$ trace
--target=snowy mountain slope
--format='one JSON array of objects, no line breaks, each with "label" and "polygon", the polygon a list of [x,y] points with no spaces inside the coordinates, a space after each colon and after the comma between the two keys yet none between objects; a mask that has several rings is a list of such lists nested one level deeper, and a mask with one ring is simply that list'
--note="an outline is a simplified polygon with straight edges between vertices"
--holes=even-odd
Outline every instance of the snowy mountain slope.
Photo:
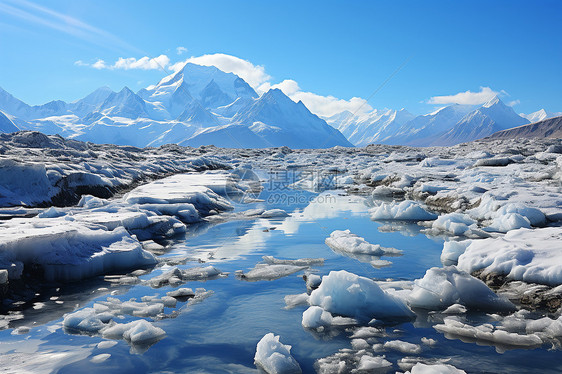
[{"label": "snowy mountain slope", "polygon": [[160,102],[167,108],[173,118],[181,114],[186,106],[194,100],[198,100],[203,107],[207,109],[216,108],[230,104],[240,97],[247,98],[258,98],[257,94],[245,81],[234,74],[224,72],[214,67],[208,67],[187,63],[182,69],[162,79],[158,84],[139,91],[138,95],[147,101]]},{"label": "snowy mountain slope", "polygon": [[448,131],[459,121],[475,107],[468,105],[460,105],[456,104],[448,106],[428,114],[419,116],[406,123],[397,130],[395,135],[384,143],[386,144],[424,146],[431,144],[434,139],[434,137]]},{"label": "snowy mountain slope", "polygon": [[558,117],[546,119],[541,121],[517,127],[497,132],[486,138],[487,139],[505,139],[528,138],[540,137],[541,138],[562,138],[562,116],[558,116]]},{"label": "snowy mountain slope", "polygon": [[523,113],[520,113],[520,116],[527,119],[531,123],[533,123],[538,122],[543,120],[560,116],[562,116],[562,112],[549,112],[544,109],[541,109],[537,111],[527,115]]},{"label": "snowy mountain slope", "polygon": [[287,146],[295,148],[325,148],[338,145],[343,146],[352,146],[338,130],[330,126],[326,122],[310,112],[302,102],[295,103],[279,89],[272,89],[264,94],[251,105],[243,109],[233,117],[232,122],[238,124],[246,125],[255,133],[267,141],[270,146]]},{"label": "snowy mountain slope", "polygon": [[162,119],[168,119],[169,115],[163,107],[156,103],[147,102],[133,92],[127,87],[125,87],[117,93],[111,93],[101,105],[99,108],[99,112],[106,116],[115,117],[121,117],[133,119],[142,118],[148,118],[157,120]]},{"label": "snowy mountain slope", "polygon": [[19,129],[6,114],[1,111],[0,112],[0,133],[10,133],[19,131]]},{"label": "snowy mountain slope", "polygon": [[92,112],[97,111],[100,105],[104,103],[109,96],[114,93],[108,86],[104,86],[97,89],[85,97],[81,99],[68,104],[68,110],[75,114],[79,117],[83,117]]},{"label": "snowy mountain slope", "polygon": [[370,113],[359,115],[354,115],[348,111],[343,112],[326,119],[331,125],[339,130],[352,143],[357,146],[364,146],[373,143],[384,143],[384,140],[392,137],[399,127],[415,117],[404,109],[398,111],[394,110],[384,110],[386,111],[374,110]]},{"label": "snowy mountain slope", "polygon": [[512,108],[506,105],[496,96],[476,110],[469,113],[464,117],[450,130],[436,139],[431,145],[452,145],[482,138],[499,131],[527,124],[528,120],[519,116]]}]

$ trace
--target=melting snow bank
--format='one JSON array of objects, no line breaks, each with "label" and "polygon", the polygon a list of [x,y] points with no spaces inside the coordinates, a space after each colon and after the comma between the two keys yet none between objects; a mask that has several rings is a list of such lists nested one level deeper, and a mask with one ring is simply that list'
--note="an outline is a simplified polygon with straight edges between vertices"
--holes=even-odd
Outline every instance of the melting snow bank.
[{"label": "melting snow bank", "polygon": [[[228,174],[223,173],[176,175],[138,187],[127,194],[123,198],[110,201],[88,195],[82,198],[76,208],[48,208],[36,217],[28,218],[16,218],[0,222],[0,269],[8,270],[8,279],[13,280],[20,278],[24,270],[33,271],[35,277],[41,276],[50,281],[75,281],[94,276],[154,265],[157,261],[153,255],[143,248],[139,241],[170,237],[186,231],[186,224],[199,221],[206,215],[233,208],[226,199],[215,192],[225,188]],[[235,184],[229,184],[231,189],[236,188]]]},{"label": "melting snow bank", "polygon": [[272,333],[268,333],[258,342],[254,359],[257,366],[261,368],[268,374],[297,374],[303,372],[296,360],[290,354],[291,346],[282,344],[280,341],[280,337],[275,335]]},{"label": "melting snow bank", "polygon": [[450,266],[443,268],[432,268],[428,270],[423,278],[415,281],[413,289],[408,297],[409,305],[415,308],[421,308],[431,310],[444,310],[456,304],[463,305],[469,309],[491,311],[510,311],[516,308],[511,302],[496,295],[485,283],[463,271],[458,270],[455,266]]},{"label": "melting snow bank", "polygon": [[41,269],[46,280],[53,281],[74,281],[102,274],[157,264],[155,257],[147,251],[143,250],[141,244],[122,227],[109,231],[98,225],[69,221],[62,218],[45,220],[41,219],[15,219],[0,224],[0,267],[8,270],[8,279],[19,279],[25,267],[32,267],[37,270]]},{"label": "melting snow bank", "polygon": [[484,277],[489,274],[497,274],[505,276],[511,280],[539,283],[554,286],[562,285],[562,253],[561,249],[562,237],[562,229],[554,228],[530,229],[524,229],[512,230],[502,237],[471,241],[458,259],[458,267],[463,270],[469,272],[481,271],[480,276]]},{"label": "melting snow bank", "polygon": [[148,149],[111,145],[101,145],[64,139],[59,136],[49,136],[36,132],[25,131],[11,134],[3,134],[0,138],[0,149],[4,158],[0,160],[0,206],[21,205],[31,206],[46,205],[71,205],[77,203],[83,194],[89,194],[104,198],[108,198],[118,191],[129,188],[141,181],[156,178],[175,173],[216,169],[227,169],[231,167],[214,157],[201,157],[201,152],[175,146],[166,146],[155,149]]},{"label": "melting snow bank", "polygon": [[383,203],[379,206],[371,210],[371,219],[378,220],[420,221],[433,220],[439,217],[435,214],[430,212],[423,208],[421,204],[413,201],[406,200],[399,203]]}]

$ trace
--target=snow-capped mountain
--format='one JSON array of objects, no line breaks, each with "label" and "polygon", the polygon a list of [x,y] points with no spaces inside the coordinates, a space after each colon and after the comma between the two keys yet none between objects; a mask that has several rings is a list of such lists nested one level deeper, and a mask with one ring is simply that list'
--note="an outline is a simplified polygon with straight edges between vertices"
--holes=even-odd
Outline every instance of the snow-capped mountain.
[{"label": "snow-capped mountain", "polygon": [[293,148],[325,148],[340,145],[351,145],[339,131],[329,126],[326,122],[310,112],[302,102],[295,103],[279,89],[271,89],[249,106],[245,107],[233,117],[233,122],[247,126],[254,133],[264,139],[269,146],[279,146],[286,145]]},{"label": "snow-capped mountain", "polygon": [[384,143],[393,137],[401,126],[416,117],[404,109],[398,111],[394,110],[374,110],[370,113],[359,115],[354,115],[347,110],[326,119],[332,126],[336,128],[351,142],[357,146],[364,146],[374,143]]},{"label": "snow-capped mountain", "polygon": [[549,112],[544,109],[541,109],[537,111],[529,114],[527,114],[521,113],[520,116],[527,119],[530,123],[533,123],[545,120],[546,119],[562,116],[562,112]]},{"label": "snow-capped mountain", "polygon": [[10,133],[14,132],[19,131],[19,129],[6,114],[1,111],[0,112],[0,133]]},{"label": "snow-capped mountain", "polygon": [[456,104],[441,108],[429,114],[418,116],[406,123],[398,129],[393,137],[387,140],[386,144],[402,145],[425,146],[429,145],[434,141],[435,137],[448,131],[459,121],[475,107],[468,105],[461,105]]},{"label": "snow-capped mountain", "polygon": [[467,114],[451,129],[436,139],[430,144],[435,145],[452,145],[482,138],[490,135],[496,132],[523,125],[529,123],[528,120],[520,116],[510,107],[504,104],[499,97],[496,96],[477,109]]},{"label": "snow-capped mountain", "polygon": [[102,87],[80,100],[70,103],[55,101],[39,106],[30,106],[12,96],[4,90],[0,90],[0,109],[12,117],[7,117],[14,127],[3,121],[5,130],[16,131],[17,128],[41,131],[48,134],[57,134],[86,141],[138,146],[156,146],[172,142],[187,145],[196,146],[212,144],[227,147],[257,147],[288,146],[294,148],[314,148],[351,145],[344,136],[306,108],[302,102],[296,103],[279,90],[270,90],[260,97],[244,80],[232,73],[226,73],[214,67],[201,66],[189,63],[180,70],[162,79],[158,84],[142,89],[137,93],[125,87],[117,93],[106,87]]}]

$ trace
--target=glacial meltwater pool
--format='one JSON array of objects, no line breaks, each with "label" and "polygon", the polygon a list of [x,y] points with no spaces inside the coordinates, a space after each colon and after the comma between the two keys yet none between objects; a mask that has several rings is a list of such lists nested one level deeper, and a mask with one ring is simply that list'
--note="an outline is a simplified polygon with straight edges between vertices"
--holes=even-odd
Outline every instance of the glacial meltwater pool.
[{"label": "glacial meltwater pool", "polygon": [[[330,271],[344,269],[355,274],[378,280],[412,280],[422,277],[428,268],[442,266],[440,260],[443,238],[427,238],[416,224],[381,223],[370,220],[368,210],[373,202],[364,197],[347,195],[341,191],[328,191],[320,194],[304,191],[264,189],[260,197],[266,201],[247,204],[237,203],[235,212],[259,207],[267,209],[279,208],[288,212],[291,216],[253,220],[241,219],[191,225],[186,236],[171,241],[161,257],[175,258],[187,255],[187,262],[177,265],[180,269],[211,265],[230,275],[222,278],[188,282],[180,287],[203,288],[213,293],[196,303],[180,301],[176,308],[164,308],[168,317],[156,321],[154,325],[164,330],[167,336],[150,347],[133,348],[123,340],[106,340],[101,337],[66,333],[62,326],[63,314],[114,297],[124,301],[145,296],[161,296],[181,286],[153,288],[145,284],[127,285],[112,281],[111,277],[75,284],[38,294],[34,306],[23,308],[24,318],[13,322],[13,326],[26,326],[20,330],[6,329],[0,332],[0,353],[2,372],[119,373],[167,372],[172,373],[234,373],[257,372],[254,357],[257,342],[269,332],[279,335],[282,343],[292,345],[291,352],[305,373],[315,372],[315,361],[351,347],[352,327],[329,329],[321,332],[304,329],[301,324],[302,315],[307,306],[285,307],[284,296],[304,293],[307,289],[302,277],[307,272],[326,276]],[[418,315],[416,322],[386,326],[386,336],[377,338],[379,343],[396,339],[421,345],[421,353],[413,354],[390,349],[379,353],[394,365],[377,373],[403,371],[396,363],[406,357],[422,358],[429,362],[445,362],[471,373],[556,373],[562,370],[562,354],[559,350],[535,349],[515,349],[503,351],[493,346],[447,338],[432,327],[440,317]],[[335,253],[323,242],[335,230],[346,230],[365,238],[368,242],[403,250],[403,256],[383,257],[393,263],[389,266],[375,269],[369,262],[370,256],[355,258]],[[234,275],[237,270],[249,271],[266,255],[281,259],[324,258],[324,263],[276,280],[248,281]],[[172,265],[164,265],[139,278],[145,281],[170,269]],[[482,313],[468,315],[469,320],[478,323],[490,322],[490,317]],[[434,345],[421,344],[421,338],[435,339]],[[131,316],[123,316],[123,322],[134,320]]]}]

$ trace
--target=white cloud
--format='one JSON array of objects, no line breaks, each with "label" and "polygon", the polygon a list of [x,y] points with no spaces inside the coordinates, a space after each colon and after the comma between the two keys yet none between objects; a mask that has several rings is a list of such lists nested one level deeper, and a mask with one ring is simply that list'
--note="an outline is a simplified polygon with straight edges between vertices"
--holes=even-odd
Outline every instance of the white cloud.
[{"label": "white cloud", "polygon": [[482,104],[488,101],[494,97],[501,94],[506,95],[508,94],[504,91],[497,92],[488,87],[480,87],[480,91],[478,92],[467,91],[458,93],[453,95],[439,96],[435,96],[430,98],[427,103],[430,104],[460,104],[477,105]]},{"label": "white cloud", "polygon": [[520,104],[520,100],[514,100],[509,102],[508,101],[507,105],[512,107],[516,105]]},{"label": "white cloud", "polygon": [[271,86],[268,88],[277,88],[281,90],[295,102],[302,101],[311,112],[324,117],[328,117],[342,112],[347,110],[353,113],[364,113],[372,110],[373,108],[368,104],[366,100],[358,97],[354,97],[348,100],[339,99],[333,96],[324,96],[313,93],[312,92],[302,91],[297,82],[289,79],[277,84]]},{"label": "white cloud", "polygon": [[135,57],[125,58],[120,57],[114,64],[108,65],[103,59],[98,59],[95,63],[91,64],[86,63],[80,60],[76,61],[74,65],[83,66],[90,66],[98,70],[105,69],[113,70],[117,69],[128,70],[134,69],[147,70],[165,69],[170,63],[169,57],[165,55],[160,55],[160,56],[153,58],[146,56],[137,60]]},{"label": "white cloud", "polygon": [[180,46],[176,48],[176,51],[178,55],[181,55],[187,52],[188,50],[188,49],[182,46]]},{"label": "white cloud", "polygon": [[98,69],[103,69],[108,68],[104,60],[98,59],[95,63],[91,65],[93,68]]},{"label": "white cloud", "polygon": [[119,58],[112,67],[114,69],[123,69],[128,70],[133,69],[150,70],[165,69],[169,65],[170,61],[169,57],[165,55],[161,55],[154,58],[150,58],[146,56],[139,59],[132,58]]}]

